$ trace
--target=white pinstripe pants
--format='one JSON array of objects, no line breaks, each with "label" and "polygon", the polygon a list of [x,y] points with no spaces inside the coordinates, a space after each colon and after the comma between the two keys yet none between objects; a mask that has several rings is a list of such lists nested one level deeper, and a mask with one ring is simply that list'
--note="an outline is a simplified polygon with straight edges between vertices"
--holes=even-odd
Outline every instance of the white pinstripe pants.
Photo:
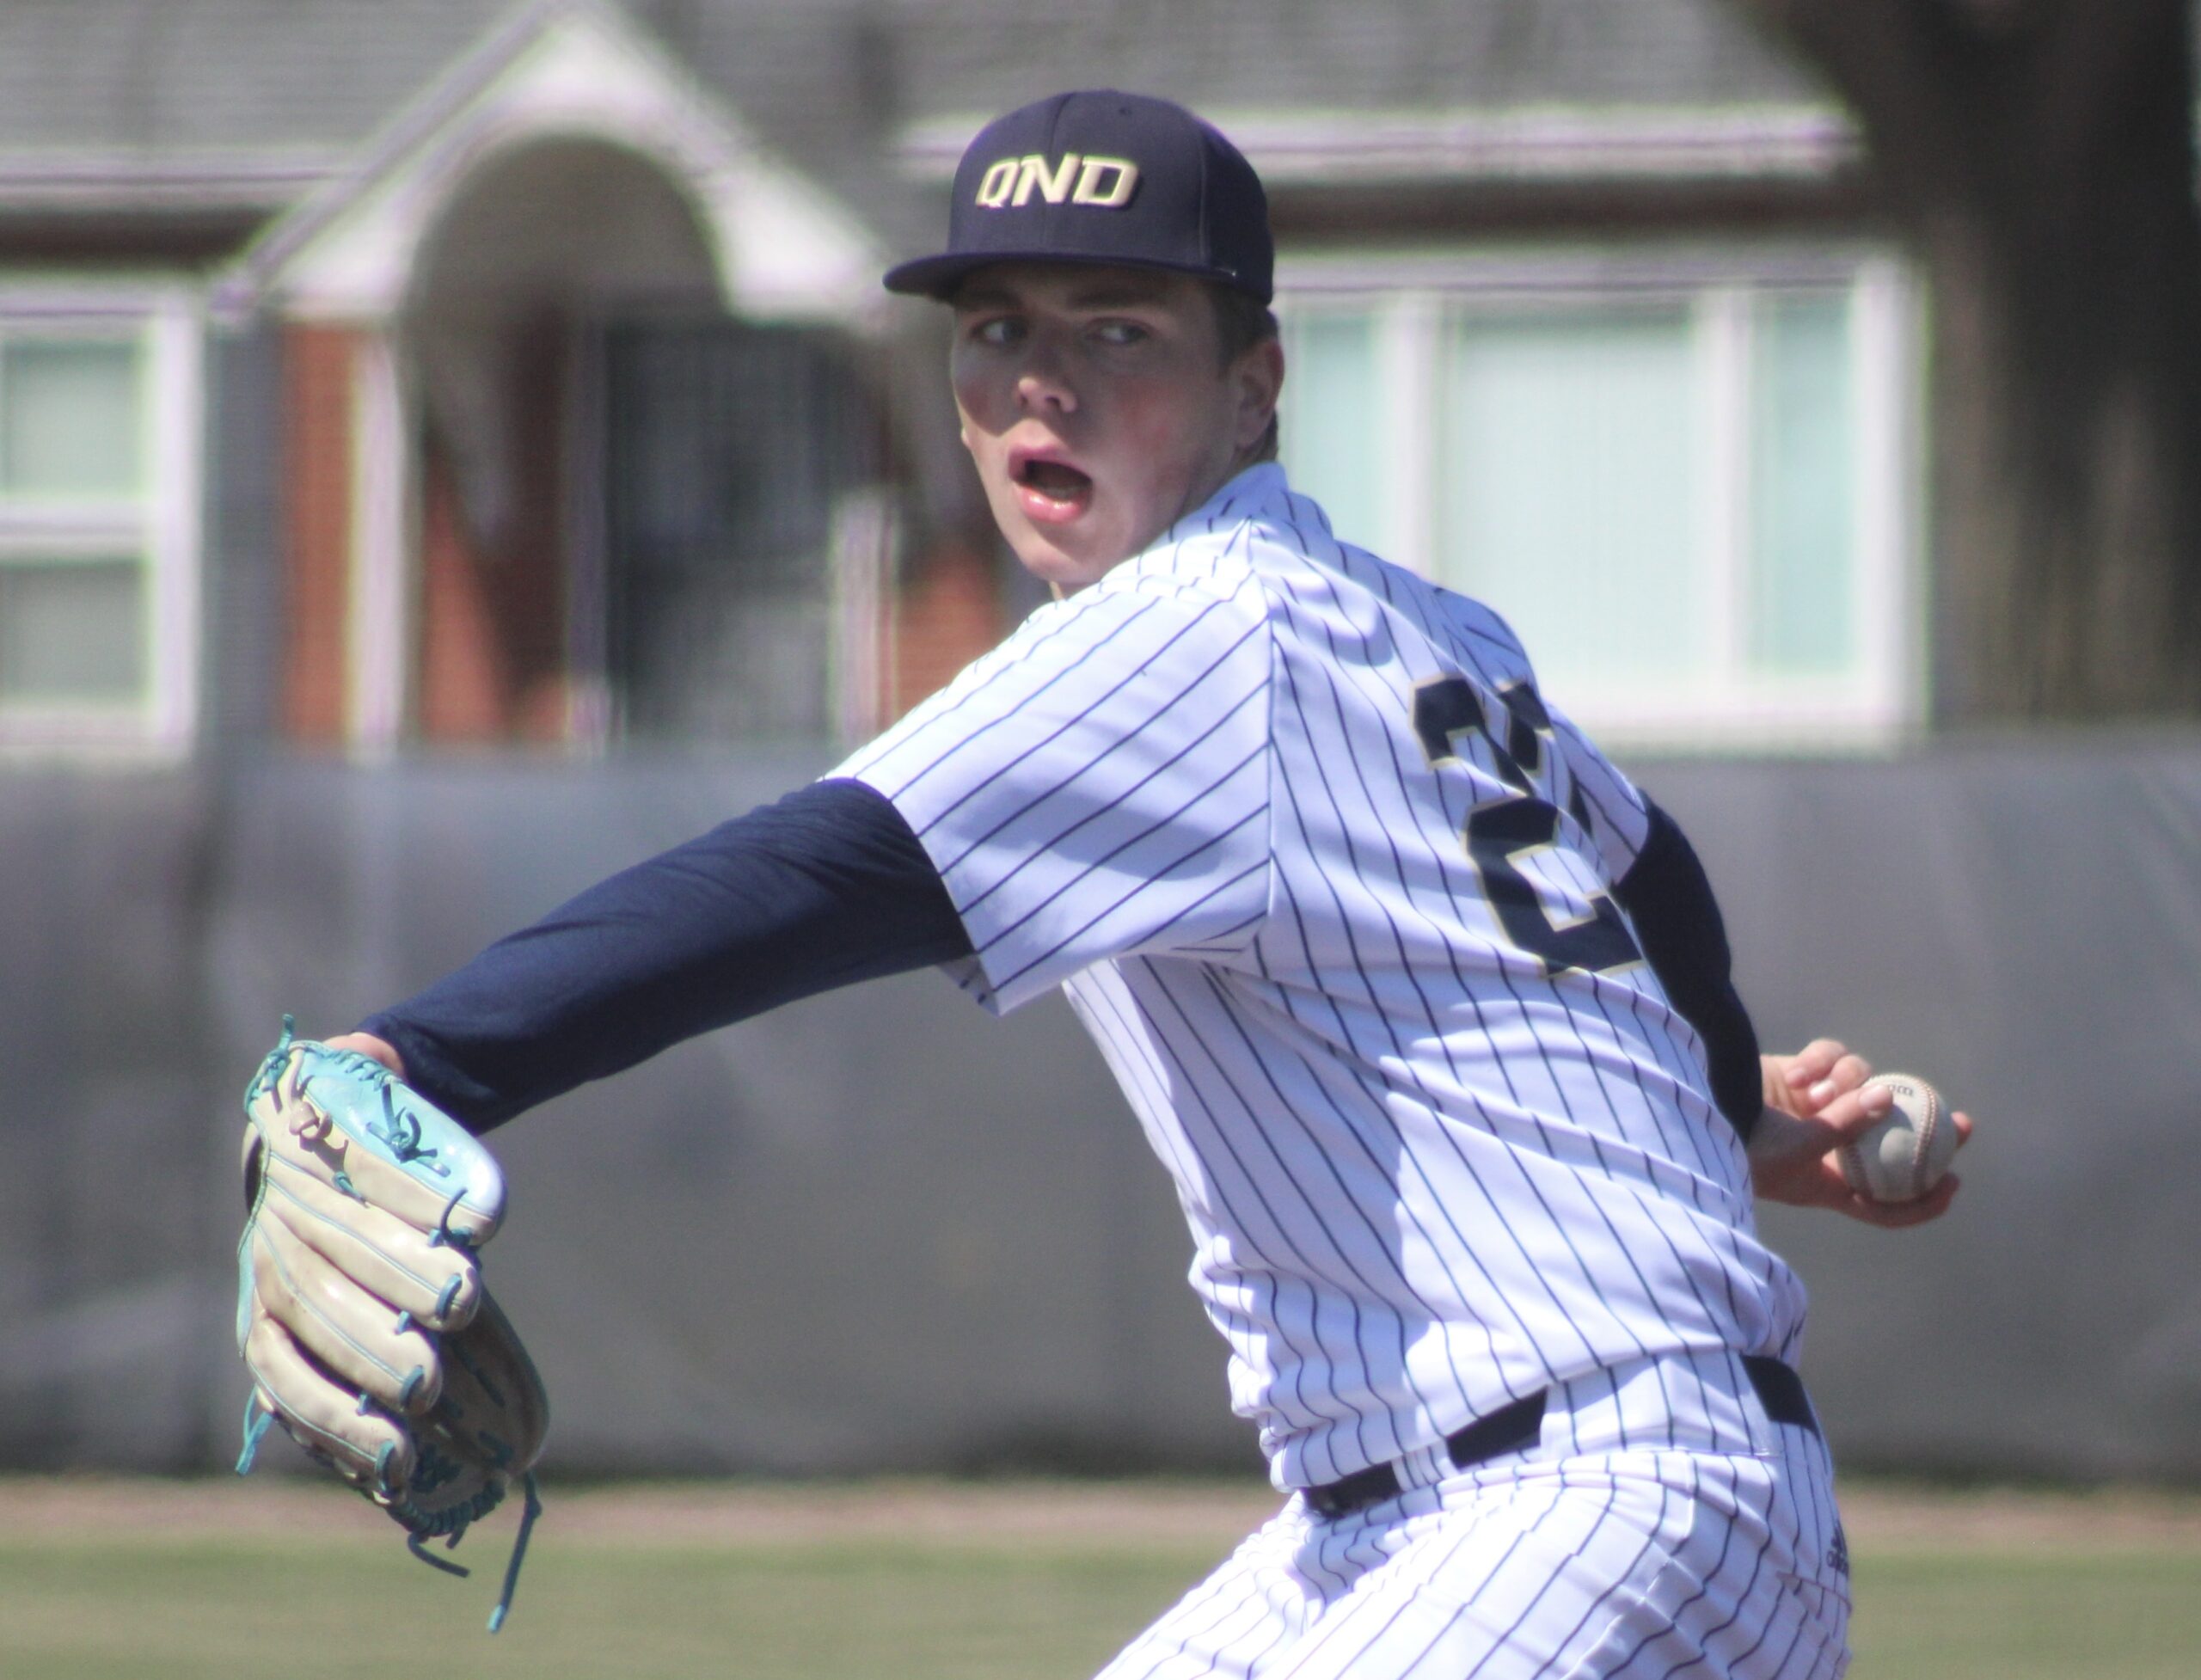
[{"label": "white pinstripe pants", "polygon": [[1553,1389],[1538,1445],[1458,1473],[1431,1464],[1432,1482],[1332,1523],[1310,1513],[1298,1496],[1103,1671],[1103,1680],[1466,1680],[1615,1677],[1667,1680],[1830,1680],[1847,1667],[1848,1567],[1831,1492],[1831,1464],[1819,1436],[1803,1427],[1771,1424],[1732,1357],[1710,1354],[1643,1361]]}]

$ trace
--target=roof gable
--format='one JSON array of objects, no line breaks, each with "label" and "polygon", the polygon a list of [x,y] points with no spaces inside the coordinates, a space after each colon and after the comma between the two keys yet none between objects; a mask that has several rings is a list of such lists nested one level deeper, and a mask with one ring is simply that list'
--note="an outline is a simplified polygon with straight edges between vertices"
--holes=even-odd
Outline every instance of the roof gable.
[{"label": "roof gable", "polygon": [[418,260],[441,214],[475,170],[536,141],[591,139],[649,158],[688,196],[711,246],[727,305],[751,317],[847,316],[873,304],[880,256],[856,222],[769,150],[618,10],[592,0],[543,0],[514,11],[358,149],[350,166],[267,230],[217,288],[218,306],[235,312],[272,300],[293,315],[382,320],[403,309]]}]

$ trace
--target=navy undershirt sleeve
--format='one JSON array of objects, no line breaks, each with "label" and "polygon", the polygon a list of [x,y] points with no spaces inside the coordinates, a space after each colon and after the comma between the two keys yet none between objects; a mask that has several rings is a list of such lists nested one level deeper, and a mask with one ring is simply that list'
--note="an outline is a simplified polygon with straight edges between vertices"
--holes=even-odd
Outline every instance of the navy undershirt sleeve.
[{"label": "navy undershirt sleeve", "polygon": [[1721,1111],[1747,1140],[1763,1105],[1757,1036],[1731,978],[1731,953],[1715,897],[1699,859],[1681,829],[1664,810],[1651,803],[1649,835],[1630,868],[1615,892],[1634,925],[1645,955],[1677,1010],[1695,1027],[1706,1046],[1713,1094]]},{"label": "navy undershirt sleeve", "polygon": [[836,986],[966,957],[972,951],[961,922],[928,856],[893,805],[873,789],[852,780],[818,782],[595,886],[405,1002],[370,1017],[357,1029],[387,1039],[403,1058],[408,1082],[476,1132],[582,1083],[623,1070],[684,1039]]}]

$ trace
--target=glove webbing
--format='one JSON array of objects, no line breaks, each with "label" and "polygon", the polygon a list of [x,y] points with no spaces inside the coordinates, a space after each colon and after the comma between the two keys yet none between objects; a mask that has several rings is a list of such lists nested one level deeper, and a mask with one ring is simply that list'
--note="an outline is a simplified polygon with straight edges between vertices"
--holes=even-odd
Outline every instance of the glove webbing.
[{"label": "glove webbing", "polygon": [[[471,1524],[503,1502],[502,1488],[484,1488],[464,1511],[446,1511],[429,1518],[408,1500],[379,1497],[362,1488],[362,1495],[386,1508],[408,1530],[407,1546],[413,1555],[438,1570],[463,1578],[470,1577],[470,1568],[427,1552],[425,1540],[443,1536],[446,1548],[457,1547]],[[497,1603],[487,1621],[487,1632],[499,1633],[507,1618],[533,1527],[543,1510],[536,1474],[530,1469],[522,1478],[524,1501],[521,1518]],[[238,1476],[251,1474],[261,1444],[276,1414],[260,1405],[256,1393],[248,1398],[243,1423],[242,1450],[235,1468]],[[423,1448],[426,1462],[433,1462],[432,1449]],[[360,1402],[363,1410],[371,1402],[363,1395]]]}]

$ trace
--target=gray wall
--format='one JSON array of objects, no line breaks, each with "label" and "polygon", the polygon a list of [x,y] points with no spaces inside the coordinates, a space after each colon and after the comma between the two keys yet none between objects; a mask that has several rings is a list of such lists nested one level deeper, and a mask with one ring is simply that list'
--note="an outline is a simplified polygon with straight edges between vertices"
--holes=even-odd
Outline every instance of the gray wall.
[{"label": "gray wall", "polygon": [[2075,733],[2044,739],[1953,745],[1888,763],[1639,765],[1641,780],[1681,815],[1718,884],[1762,1038],[1774,1048],[1829,1030],[1866,1049],[1881,1066],[1927,1073],[1982,1123],[1954,1211],[1935,1227],[1893,1235],[1780,1209],[1765,1223],[1812,1286],[1815,1305],[1806,1372],[1849,1462],[2015,1473],[2201,1476],[2201,1224],[2184,1199],[2201,1180],[2201,743],[2190,734],[2124,737]]},{"label": "gray wall", "polygon": [[[1225,1406],[1221,1352],[1180,1280],[1190,1252],[1167,1183],[1064,1009],[1051,1000],[996,1023],[925,973],[820,998],[681,1047],[619,1079],[570,1095],[498,1134],[515,1211],[488,1258],[493,1283],[539,1354],[556,1406],[553,1468],[815,1471],[1009,1464],[1250,1467],[1253,1438]],[[1671,762],[1633,767],[1692,833],[1720,889],[1747,993],[1769,1047],[1828,1031],[1939,1082],[1983,1122],[1955,1213],[1934,1229],[1892,1235],[1777,1209],[1767,1223],[1815,1294],[1806,1373],[1847,1462],[1926,1469],[2087,1475],[2201,1474],[2201,1327],[2186,1188],[2201,1179],[2201,736],[2088,736],[1940,746],[1887,762]],[[377,771],[267,758],[167,776],[9,772],[0,794],[0,1465],[202,1468],[230,1458],[245,1387],[230,1342],[239,1089],[288,1009],[308,1032],[335,1032],[605,872],[696,832],[822,768],[789,756],[573,764],[506,757],[414,762]]]}]

